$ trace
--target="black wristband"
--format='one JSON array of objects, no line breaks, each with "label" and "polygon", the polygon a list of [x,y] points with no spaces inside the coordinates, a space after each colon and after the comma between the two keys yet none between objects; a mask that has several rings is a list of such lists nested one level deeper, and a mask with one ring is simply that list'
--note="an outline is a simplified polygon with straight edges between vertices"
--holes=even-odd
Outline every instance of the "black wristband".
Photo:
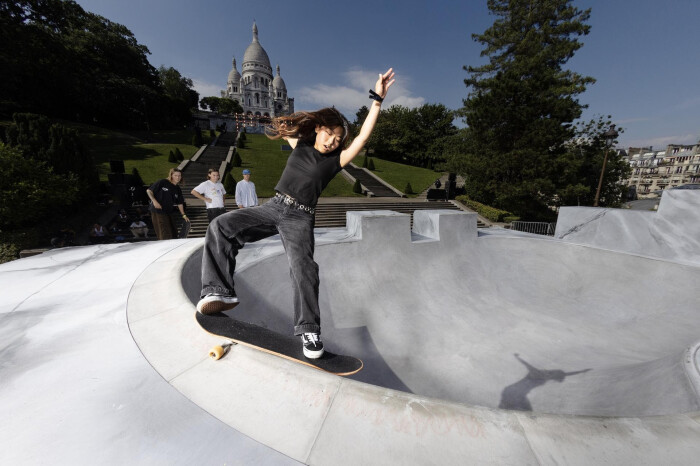
[{"label": "black wristband", "polygon": [[373,100],[375,100],[381,103],[384,99],[380,96],[374,91],[370,89],[369,92],[370,93],[369,98]]}]

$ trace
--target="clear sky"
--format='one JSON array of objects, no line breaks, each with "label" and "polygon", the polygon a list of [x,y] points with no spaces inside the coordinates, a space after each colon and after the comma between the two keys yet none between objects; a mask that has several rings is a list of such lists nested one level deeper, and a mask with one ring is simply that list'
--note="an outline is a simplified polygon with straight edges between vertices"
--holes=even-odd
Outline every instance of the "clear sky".
[{"label": "clear sky", "polygon": [[[398,79],[386,103],[418,106],[424,103],[441,103],[452,109],[460,108],[467,93],[462,65],[482,65],[481,45],[473,41],[470,35],[483,32],[496,19],[487,12],[486,0],[346,0],[268,0],[250,1],[228,0],[77,0],[83,8],[126,26],[151,53],[149,60],[155,66],[171,66],[193,80],[200,97],[221,94],[235,56],[240,73],[244,51],[251,42],[253,20],[257,22],[260,43],[267,52],[273,68],[279,65],[290,96],[295,98],[295,110],[311,110],[334,104],[352,121],[359,107],[368,103],[367,92],[380,73],[393,66]],[[568,68],[598,80],[578,99],[589,107],[584,111],[583,120],[609,115],[625,132],[619,137],[619,146],[666,148],[667,143],[694,144],[700,140],[700,35],[698,31],[700,0],[577,0],[573,3],[581,9],[592,8],[590,34],[581,39],[585,44],[568,63]]]}]

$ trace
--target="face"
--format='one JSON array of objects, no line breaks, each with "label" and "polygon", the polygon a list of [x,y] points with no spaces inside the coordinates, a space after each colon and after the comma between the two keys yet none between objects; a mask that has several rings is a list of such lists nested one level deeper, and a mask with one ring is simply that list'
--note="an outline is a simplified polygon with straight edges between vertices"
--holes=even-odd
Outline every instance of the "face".
[{"label": "face", "polygon": [[324,126],[316,126],[316,136],[314,148],[323,154],[329,153],[338,148],[342,141],[343,135],[343,131],[342,127],[329,128]]},{"label": "face", "polygon": [[220,176],[219,172],[211,172],[209,175],[210,182],[211,181],[215,183],[219,181],[220,177]]},{"label": "face", "polygon": [[182,177],[182,173],[180,172],[173,172],[172,176],[171,177],[171,182],[176,185],[181,181]]}]

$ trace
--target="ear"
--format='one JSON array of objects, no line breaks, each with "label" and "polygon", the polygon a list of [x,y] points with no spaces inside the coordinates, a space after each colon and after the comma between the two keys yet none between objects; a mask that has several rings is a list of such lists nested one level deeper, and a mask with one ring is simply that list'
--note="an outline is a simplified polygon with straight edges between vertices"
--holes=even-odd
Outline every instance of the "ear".
[{"label": "ear", "polygon": [[317,133],[320,131],[321,127],[320,125],[316,125],[315,130],[316,134]]}]

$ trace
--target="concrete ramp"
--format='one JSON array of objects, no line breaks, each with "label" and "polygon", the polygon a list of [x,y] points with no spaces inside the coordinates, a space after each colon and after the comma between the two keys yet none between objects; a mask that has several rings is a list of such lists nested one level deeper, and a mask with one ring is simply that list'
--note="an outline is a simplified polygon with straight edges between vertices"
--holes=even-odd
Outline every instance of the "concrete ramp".
[{"label": "concrete ramp", "polygon": [[[321,270],[321,304],[324,341],[330,350],[353,355],[365,360],[365,369],[354,379],[419,395],[475,405],[549,413],[615,416],[643,416],[697,411],[700,406],[693,379],[698,371],[684,363],[687,350],[700,340],[697,293],[700,268],[561,242],[538,237],[477,236],[475,215],[419,210],[413,233],[409,229],[409,216],[390,212],[348,213],[348,229],[342,240],[317,246],[316,258]],[[275,255],[239,267],[236,284],[242,304],[233,311],[237,317],[284,333],[291,333],[291,290],[286,257],[280,247]],[[199,257],[195,254],[186,270],[187,293],[195,302],[199,291]]]}]

